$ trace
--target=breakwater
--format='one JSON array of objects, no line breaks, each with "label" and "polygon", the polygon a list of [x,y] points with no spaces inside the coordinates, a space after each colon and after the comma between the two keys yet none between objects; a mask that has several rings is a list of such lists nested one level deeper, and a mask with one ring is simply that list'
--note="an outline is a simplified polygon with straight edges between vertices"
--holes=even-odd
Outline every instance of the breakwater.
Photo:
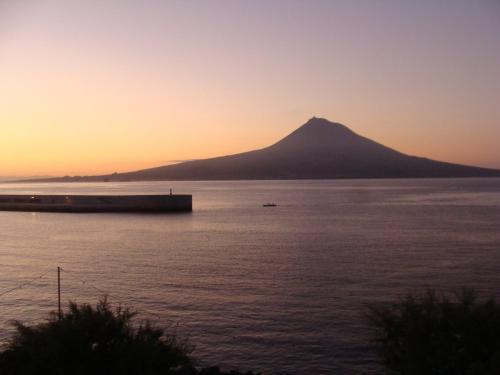
[{"label": "breakwater", "polygon": [[0,211],[7,211],[55,212],[70,212],[74,213],[91,212],[192,212],[192,195],[169,195],[0,195]]}]

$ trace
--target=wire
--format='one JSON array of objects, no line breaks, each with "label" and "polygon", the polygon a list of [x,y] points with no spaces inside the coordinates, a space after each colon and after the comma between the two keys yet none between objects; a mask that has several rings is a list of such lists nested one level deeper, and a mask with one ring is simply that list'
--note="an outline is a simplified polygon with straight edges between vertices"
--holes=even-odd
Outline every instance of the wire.
[{"label": "wire", "polygon": [[[169,321],[174,329],[178,328],[182,328],[186,329],[191,332],[193,330],[181,322],[174,322],[171,320],[161,316],[157,313],[143,307],[137,308],[129,303],[130,302],[126,302],[121,298],[117,298],[114,294],[112,295],[108,292],[96,286],[84,279],[76,275],[76,271],[71,270],[61,267],[60,270],[65,272],[68,275],[79,281],[83,284],[88,286],[94,289],[103,295],[110,296],[124,306],[130,305],[135,311],[145,313],[158,319]],[[51,268],[44,273],[12,288],[4,291],[0,293],[0,297],[31,284],[47,275],[48,273],[53,271]],[[207,330],[197,328],[195,332],[201,332],[209,335],[214,333]],[[224,336],[229,337],[235,338],[235,336],[231,335],[224,334]]]},{"label": "wire", "polygon": [[15,287],[0,293],[0,297],[1,297],[11,292],[24,287],[25,286],[29,285],[38,280],[42,278],[50,272],[53,270],[49,270],[44,273],[43,274],[36,277]]},{"label": "wire", "polygon": [[76,271],[66,269],[61,267],[60,269],[64,272],[73,277],[79,281],[83,284],[87,285],[91,287],[104,295],[108,295],[110,294],[106,291],[97,287],[91,283],[75,275]]}]

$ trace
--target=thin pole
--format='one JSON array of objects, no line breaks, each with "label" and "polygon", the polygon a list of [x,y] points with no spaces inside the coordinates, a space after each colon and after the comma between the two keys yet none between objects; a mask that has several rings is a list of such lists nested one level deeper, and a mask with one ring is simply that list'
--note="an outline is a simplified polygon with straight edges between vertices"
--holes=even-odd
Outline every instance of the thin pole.
[{"label": "thin pole", "polygon": [[58,317],[60,321],[62,317],[61,302],[61,292],[60,275],[60,271],[61,269],[58,265],[57,269],[57,273],[58,289]]}]

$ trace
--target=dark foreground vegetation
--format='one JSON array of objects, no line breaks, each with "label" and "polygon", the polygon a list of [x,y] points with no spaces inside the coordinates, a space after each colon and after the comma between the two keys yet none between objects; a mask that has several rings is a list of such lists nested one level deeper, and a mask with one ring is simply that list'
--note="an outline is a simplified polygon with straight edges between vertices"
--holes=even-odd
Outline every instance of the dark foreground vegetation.
[{"label": "dark foreground vegetation", "polygon": [[466,289],[452,296],[430,290],[423,294],[411,294],[398,303],[391,306],[372,306],[369,316],[374,329],[378,352],[385,366],[394,374],[415,375],[488,375],[500,374],[500,306],[492,299],[479,302],[474,292]]},{"label": "dark foreground vegetation", "polygon": [[[70,303],[68,311],[60,317],[53,313],[48,321],[34,326],[28,326],[15,321],[16,332],[0,353],[0,375],[26,375],[43,374],[62,375],[71,374],[180,375],[254,375],[251,371],[244,374],[237,371],[225,372],[216,367],[198,368],[191,355],[192,347],[184,340],[179,339],[175,334],[154,326],[148,322],[134,323],[135,312],[122,308],[112,309],[105,299],[95,306]],[[370,307],[369,317],[374,333],[376,348],[389,374],[409,375],[487,375],[500,374],[500,306],[492,299],[480,302],[472,291],[464,290],[452,297],[430,290],[423,294],[410,294],[398,303]]]},{"label": "dark foreground vegetation", "polygon": [[196,369],[191,355],[192,349],[188,343],[147,322],[134,325],[134,318],[136,314],[128,309],[119,308],[112,310],[105,298],[94,307],[87,304],[78,305],[70,302],[68,311],[63,313],[60,319],[56,314],[52,314],[48,322],[29,327],[19,322],[14,323],[16,332],[0,354],[0,375],[30,375],[38,374],[65,375],[111,374],[158,375],[174,374],[179,375],[244,375],[238,371],[223,372],[217,367]]}]

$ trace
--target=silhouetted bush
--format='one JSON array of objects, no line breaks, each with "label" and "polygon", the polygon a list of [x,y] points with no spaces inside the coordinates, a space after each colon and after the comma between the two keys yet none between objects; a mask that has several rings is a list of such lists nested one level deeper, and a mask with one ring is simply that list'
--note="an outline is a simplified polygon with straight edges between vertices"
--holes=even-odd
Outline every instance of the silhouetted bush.
[{"label": "silhouetted bush", "polygon": [[375,329],[375,339],[378,351],[387,368],[398,374],[413,375],[487,375],[500,374],[500,306],[492,299],[480,303],[472,291],[464,290],[451,297],[429,290],[421,295],[410,294],[399,303],[389,306],[371,306],[369,317]]},{"label": "silhouetted bush", "polygon": [[185,340],[179,340],[174,334],[167,334],[165,330],[154,326],[148,320],[135,326],[133,320],[137,313],[128,309],[119,307],[113,311],[105,298],[94,307],[88,304],[70,303],[68,311],[62,314],[61,319],[53,312],[47,322],[30,327],[18,322],[14,322],[16,332],[0,353],[0,375],[40,375],[44,374],[57,375],[111,375],[116,374],[135,375],[259,375],[252,372],[244,373],[233,370],[226,373],[215,366],[197,369],[191,356],[192,349]]},{"label": "silhouetted bush", "polygon": [[175,368],[192,363],[189,356],[190,350],[186,343],[177,339],[175,335],[169,335],[162,329],[153,326],[147,321],[136,326],[132,325],[135,314],[128,309],[119,308],[112,310],[105,298],[94,307],[87,304],[78,305],[70,302],[68,311],[63,314],[61,320],[53,313],[49,321],[30,327],[18,322],[14,323],[16,332],[7,344],[4,351],[0,355],[0,375],[22,374],[24,375],[37,374],[66,375],[73,374],[170,374]]}]

